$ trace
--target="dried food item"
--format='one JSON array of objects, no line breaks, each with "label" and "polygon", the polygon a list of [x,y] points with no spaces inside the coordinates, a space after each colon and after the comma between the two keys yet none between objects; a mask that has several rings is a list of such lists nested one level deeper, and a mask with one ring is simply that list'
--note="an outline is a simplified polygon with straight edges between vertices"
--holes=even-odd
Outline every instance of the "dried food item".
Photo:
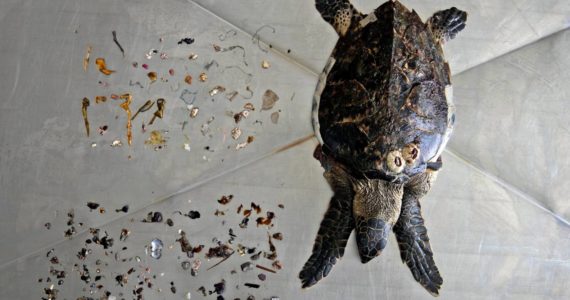
[{"label": "dried food item", "polygon": [[165,99],[161,98],[158,98],[156,104],[157,102],[157,110],[154,114],[149,124],[152,125],[154,121],[157,117],[161,119],[163,118],[165,106]]},{"label": "dried food item", "polygon": [[120,106],[127,114],[127,126],[126,124],[127,132],[127,140],[130,147],[132,144],[132,131],[131,114],[130,105],[132,101],[132,96],[128,93],[125,94],[121,95],[120,98],[125,100],[125,102],[121,103]]},{"label": "dried food item", "polygon": [[110,75],[116,71],[107,69],[105,59],[103,58],[97,58],[95,62],[97,66],[99,71],[105,75],[109,76]]},{"label": "dried food item", "polygon": [[275,104],[279,99],[278,95],[273,91],[269,89],[267,90],[266,90],[262,97],[262,106],[261,110],[269,110],[273,108]]},{"label": "dried food item", "polygon": [[89,107],[90,103],[89,99],[85,97],[84,97],[82,101],[82,113],[86,130],[86,133],[89,138],[90,132],[90,127],[88,119],[87,108]]},{"label": "dried food item", "polygon": [[140,107],[137,111],[132,117],[131,120],[134,120],[140,112],[145,112],[151,109],[154,104],[154,101],[150,100],[147,100],[144,105]]},{"label": "dried food item", "polygon": [[227,205],[226,204],[230,203],[234,196],[231,194],[229,195],[224,195],[218,200],[218,204],[219,203],[223,205]]}]

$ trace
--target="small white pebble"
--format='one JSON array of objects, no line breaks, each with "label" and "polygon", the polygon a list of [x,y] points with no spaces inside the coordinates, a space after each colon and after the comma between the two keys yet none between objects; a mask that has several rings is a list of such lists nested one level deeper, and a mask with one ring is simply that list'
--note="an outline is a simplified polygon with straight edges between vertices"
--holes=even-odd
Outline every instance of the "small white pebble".
[{"label": "small white pebble", "polygon": [[189,152],[191,151],[191,147],[190,147],[189,143],[184,143],[184,149]]},{"label": "small white pebble", "polygon": [[97,145],[94,141],[91,145],[92,148],[96,148],[97,146]]},{"label": "small white pebble", "polygon": [[190,300],[191,298],[191,294],[189,291],[186,295],[186,299]]}]

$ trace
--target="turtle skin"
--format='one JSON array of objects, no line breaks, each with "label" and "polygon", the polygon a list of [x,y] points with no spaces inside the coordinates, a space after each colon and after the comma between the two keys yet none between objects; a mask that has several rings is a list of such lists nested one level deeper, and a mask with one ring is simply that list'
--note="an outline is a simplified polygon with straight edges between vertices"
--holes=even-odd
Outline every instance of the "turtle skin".
[{"label": "turtle skin", "polygon": [[438,296],[443,280],[433,258],[433,254],[421,212],[420,200],[428,193],[442,164],[441,154],[450,136],[455,120],[449,67],[443,56],[442,44],[456,36],[465,26],[467,14],[455,7],[437,12],[424,23],[417,14],[396,1],[388,1],[366,16],[359,12],[346,0],[316,0],[316,7],[325,21],[329,22],[339,35],[339,40],[319,80],[313,103],[313,125],[320,144],[313,154],[325,170],[324,175],[334,193],[317,235],[312,254],[299,275],[303,288],[310,287],[329,274],[333,267],[342,256],[351,232],[356,230],[356,242],[362,263],[368,263],[385,249],[390,231],[395,233],[403,262],[408,266],[414,278],[432,295]]}]

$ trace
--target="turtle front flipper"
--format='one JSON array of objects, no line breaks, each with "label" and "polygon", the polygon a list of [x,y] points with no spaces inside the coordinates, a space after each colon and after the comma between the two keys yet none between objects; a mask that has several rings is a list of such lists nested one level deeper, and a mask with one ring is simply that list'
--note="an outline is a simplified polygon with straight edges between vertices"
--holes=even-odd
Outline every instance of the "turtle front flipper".
[{"label": "turtle front flipper", "polygon": [[381,254],[382,250],[385,248],[390,230],[397,220],[400,212],[403,189],[403,185],[380,180],[363,179],[356,182],[354,186],[355,192],[355,197],[353,210],[355,219],[356,231],[356,240],[362,263],[367,263],[375,257]]},{"label": "turtle front flipper", "polygon": [[349,0],[316,0],[314,4],[324,20],[333,26],[335,30],[340,36],[344,36],[352,25],[358,23],[364,16],[357,10],[354,7]]},{"label": "turtle front flipper", "polygon": [[456,8],[452,6],[452,8],[436,12],[427,22],[428,26],[438,42],[448,41],[454,38],[459,32],[465,28],[467,17],[467,13]]},{"label": "turtle front flipper", "polygon": [[415,280],[419,282],[424,288],[434,296],[438,296],[443,280],[435,263],[433,258],[433,254],[427,233],[421,213],[421,207],[419,201],[429,190],[431,185],[435,179],[436,172],[430,171],[426,171],[426,173],[419,175],[411,180],[404,190],[402,205],[400,216],[394,228],[394,232],[399,245],[402,261],[406,263],[410,269]]},{"label": "turtle front flipper", "polygon": [[[354,195],[348,174],[339,166],[330,161],[325,161],[327,157],[319,156],[321,162],[327,171],[324,174],[334,193],[331,199],[329,207],[322,221],[313,247],[312,254],[304,266],[299,275],[303,288],[307,288],[315,284],[320,280],[328,275],[332,268],[343,255],[347,241],[354,228],[354,220],[352,214],[352,203]],[[320,152],[318,147],[315,153]]]}]

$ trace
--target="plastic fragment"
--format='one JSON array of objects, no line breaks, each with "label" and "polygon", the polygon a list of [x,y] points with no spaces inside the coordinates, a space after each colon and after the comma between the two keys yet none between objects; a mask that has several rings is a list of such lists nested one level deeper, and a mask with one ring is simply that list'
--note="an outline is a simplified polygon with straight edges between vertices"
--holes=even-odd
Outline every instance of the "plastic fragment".
[{"label": "plastic fragment", "polygon": [[150,255],[151,257],[156,259],[160,259],[162,255],[163,246],[163,242],[159,239],[156,238],[151,241],[150,250],[151,251]]},{"label": "plastic fragment", "polygon": [[269,90],[266,90],[262,97],[262,106],[261,110],[269,110],[273,108],[275,104],[279,99],[278,95],[274,92],[272,90],[268,89]]}]

